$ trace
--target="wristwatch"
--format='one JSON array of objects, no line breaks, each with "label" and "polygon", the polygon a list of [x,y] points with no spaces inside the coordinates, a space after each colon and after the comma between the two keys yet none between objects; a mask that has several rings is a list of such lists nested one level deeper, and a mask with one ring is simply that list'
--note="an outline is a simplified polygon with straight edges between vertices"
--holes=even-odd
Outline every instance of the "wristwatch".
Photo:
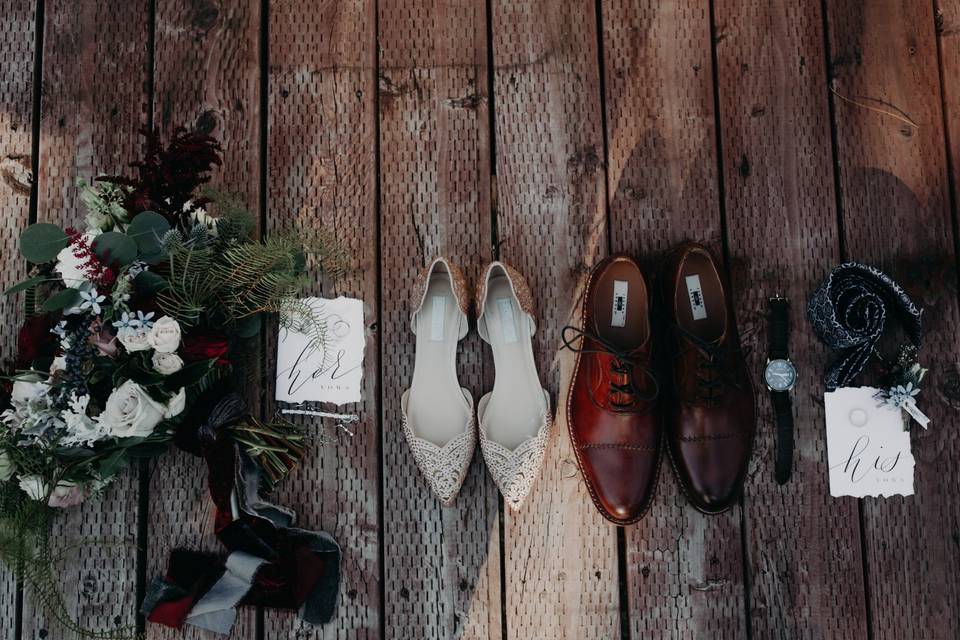
[{"label": "wristwatch", "polygon": [[782,485],[789,480],[792,470],[794,439],[793,416],[790,392],[797,381],[797,371],[789,356],[789,301],[783,297],[775,296],[769,300],[769,345],[768,358],[764,373],[764,380],[769,391],[774,412],[777,435],[776,440],[775,475],[776,481]]}]

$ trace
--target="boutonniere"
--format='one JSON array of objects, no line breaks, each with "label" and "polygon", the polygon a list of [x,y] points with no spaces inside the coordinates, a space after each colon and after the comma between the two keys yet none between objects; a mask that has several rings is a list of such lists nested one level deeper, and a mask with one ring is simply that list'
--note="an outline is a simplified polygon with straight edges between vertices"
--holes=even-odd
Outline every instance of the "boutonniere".
[{"label": "boutonniere", "polygon": [[[880,405],[902,410],[925,429],[929,426],[930,418],[919,409],[916,399],[921,390],[920,385],[928,370],[919,364],[917,348],[908,344],[900,349],[896,365],[892,368],[890,378],[892,382],[890,387],[879,392],[874,397],[880,401]],[[908,430],[909,422],[905,419],[904,430]]]}]

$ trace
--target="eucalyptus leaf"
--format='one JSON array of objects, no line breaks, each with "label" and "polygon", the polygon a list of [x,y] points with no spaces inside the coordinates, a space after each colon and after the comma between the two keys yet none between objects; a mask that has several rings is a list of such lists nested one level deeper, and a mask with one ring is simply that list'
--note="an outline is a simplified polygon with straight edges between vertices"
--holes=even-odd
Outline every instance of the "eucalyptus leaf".
[{"label": "eucalyptus leaf", "polygon": [[145,262],[153,262],[163,258],[162,247],[162,240],[164,236],[171,228],[169,222],[161,215],[152,211],[145,211],[136,215],[128,226],[126,232],[127,236],[133,238],[138,247],[140,256]]},{"label": "eucalyptus leaf", "polygon": [[112,265],[116,262],[122,266],[129,264],[138,258],[138,247],[136,242],[125,234],[117,232],[105,232],[97,236],[92,243],[92,250],[104,265]]},{"label": "eucalyptus leaf", "polygon": [[100,462],[99,467],[99,472],[102,477],[108,478],[117,474],[128,464],[127,453],[126,449],[119,449]]},{"label": "eucalyptus leaf", "polygon": [[134,285],[138,292],[147,297],[151,297],[160,291],[166,289],[169,285],[168,281],[156,273],[151,271],[142,271],[133,280]]},{"label": "eucalyptus leaf", "polygon": [[23,256],[32,263],[39,264],[50,262],[56,259],[58,253],[69,244],[69,239],[65,232],[56,225],[48,223],[37,223],[27,227],[20,235],[20,250]]},{"label": "eucalyptus leaf", "polygon": [[80,303],[81,298],[78,290],[69,288],[56,293],[45,300],[41,308],[45,312],[50,312],[72,307]]},{"label": "eucalyptus leaf", "polygon": [[6,297],[31,288],[49,279],[42,275],[40,276],[36,276],[23,281],[16,284],[7,289],[3,294]]}]

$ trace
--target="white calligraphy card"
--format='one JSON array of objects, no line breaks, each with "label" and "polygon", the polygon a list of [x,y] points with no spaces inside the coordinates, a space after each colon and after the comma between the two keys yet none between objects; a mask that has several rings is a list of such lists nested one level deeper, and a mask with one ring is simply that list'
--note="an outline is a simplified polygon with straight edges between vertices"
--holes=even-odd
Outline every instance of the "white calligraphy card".
[{"label": "white calligraphy card", "polygon": [[[320,402],[343,404],[360,401],[365,340],[365,326],[363,320],[363,304],[361,300],[343,297],[334,299],[304,298],[297,313],[291,314],[280,330],[277,355],[276,400],[289,403]],[[313,319],[304,319],[304,309],[309,309]]]},{"label": "white calligraphy card", "polygon": [[904,428],[904,419],[902,411],[884,404],[873,396],[880,390],[870,387],[850,387],[824,393],[830,490],[832,496],[876,496],[913,495],[915,461],[911,453],[910,434]]}]

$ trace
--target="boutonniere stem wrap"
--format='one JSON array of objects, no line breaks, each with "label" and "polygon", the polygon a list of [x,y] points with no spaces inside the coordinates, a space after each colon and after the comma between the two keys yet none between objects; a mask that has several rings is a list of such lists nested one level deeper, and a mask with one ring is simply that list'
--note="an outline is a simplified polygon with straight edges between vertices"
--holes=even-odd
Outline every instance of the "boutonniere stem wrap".
[{"label": "boutonniere stem wrap", "polygon": [[[907,345],[901,348],[896,365],[891,373],[894,383],[888,388],[877,393],[875,397],[882,402],[880,406],[886,405],[892,408],[902,410],[925,429],[929,427],[930,419],[919,409],[916,399],[921,390],[920,385],[928,370],[922,367],[917,360],[918,351],[915,347]],[[910,423],[905,420],[905,431]]]}]

